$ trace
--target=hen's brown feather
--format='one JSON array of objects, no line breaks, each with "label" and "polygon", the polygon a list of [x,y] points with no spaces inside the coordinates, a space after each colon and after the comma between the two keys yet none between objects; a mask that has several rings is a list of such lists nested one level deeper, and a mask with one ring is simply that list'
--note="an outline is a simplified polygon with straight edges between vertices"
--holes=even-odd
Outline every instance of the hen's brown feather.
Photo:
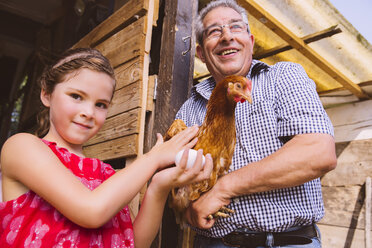
[{"label": "hen's brown feather", "polygon": [[[198,142],[194,148],[195,150],[202,149],[204,154],[210,153],[213,159],[213,170],[209,179],[198,183],[191,184],[181,188],[173,189],[172,192],[170,204],[177,214],[181,214],[177,218],[179,222],[183,213],[191,201],[198,199],[202,193],[211,189],[216,183],[218,178],[222,176],[228,172],[231,162],[235,147],[236,138],[235,119],[235,113],[236,101],[243,99],[250,101],[251,82],[244,77],[238,76],[229,76],[217,84],[207,104],[207,111],[205,119],[197,134]],[[178,119],[173,122],[165,135],[165,139],[169,139],[179,132],[187,128],[183,121]]]}]

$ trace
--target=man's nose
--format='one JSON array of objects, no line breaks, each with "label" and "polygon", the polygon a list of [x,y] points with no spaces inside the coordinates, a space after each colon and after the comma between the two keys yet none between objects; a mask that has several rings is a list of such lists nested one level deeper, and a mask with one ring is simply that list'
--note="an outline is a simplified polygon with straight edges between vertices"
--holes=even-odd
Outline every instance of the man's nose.
[{"label": "man's nose", "polygon": [[233,39],[234,36],[233,35],[229,27],[230,26],[222,26],[221,29],[221,35],[220,39],[228,41]]}]

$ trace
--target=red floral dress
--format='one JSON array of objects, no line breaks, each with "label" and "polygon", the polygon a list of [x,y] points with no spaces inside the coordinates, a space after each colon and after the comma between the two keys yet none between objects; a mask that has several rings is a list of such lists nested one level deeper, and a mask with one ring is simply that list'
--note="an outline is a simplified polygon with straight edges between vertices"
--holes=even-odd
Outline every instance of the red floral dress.
[{"label": "red floral dress", "polygon": [[[95,229],[87,229],[75,224],[66,218],[60,213],[56,209],[33,192],[29,191],[16,199],[6,202],[0,202],[0,247],[22,247],[37,248],[42,247],[55,248],[78,247],[90,247],[94,248],[103,247],[134,247],[133,229],[128,206],[123,209],[107,223],[102,227]],[[55,143],[43,140],[59,158],[63,164],[75,174],[85,186],[92,190],[98,186],[115,172],[111,166],[97,159],[87,158],[83,158],[71,153],[66,149],[57,147]]]}]

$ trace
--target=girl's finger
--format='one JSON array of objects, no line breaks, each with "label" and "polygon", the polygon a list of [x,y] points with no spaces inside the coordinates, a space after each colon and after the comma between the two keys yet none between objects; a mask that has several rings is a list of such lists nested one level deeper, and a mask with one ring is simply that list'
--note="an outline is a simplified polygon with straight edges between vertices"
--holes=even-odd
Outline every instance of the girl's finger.
[{"label": "girl's finger", "polygon": [[206,161],[205,162],[204,167],[202,167],[201,171],[197,172],[193,179],[193,182],[198,182],[204,180],[209,179],[211,174],[213,170],[213,162],[211,157],[210,154],[208,154],[204,157],[206,157]]},{"label": "girl's finger", "polygon": [[197,176],[203,168],[203,150],[201,149],[200,148],[197,152],[197,156],[194,163],[192,167],[189,171],[190,174],[195,174],[195,176]]},{"label": "girl's finger", "polygon": [[173,137],[172,140],[174,137],[174,140],[180,141],[182,140],[184,144],[186,143],[194,137],[197,133],[199,128],[197,126],[193,126],[184,130]]},{"label": "girl's finger", "polygon": [[198,140],[198,139],[196,136],[194,139],[187,144],[186,143],[185,147],[190,148],[194,147],[196,144]]},{"label": "girl's finger", "polygon": [[189,153],[189,148],[185,148],[183,154],[181,158],[180,163],[178,167],[180,169],[179,172],[182,173],[186,170],[187,164]]},{"label": "girl's finger", "polygon": [[158,145],[163,144],[161,143],[165,143],[164,142],[162,135],[159,133],[157,133],[156,136],[157,136],[157,140],[155,146]]}]

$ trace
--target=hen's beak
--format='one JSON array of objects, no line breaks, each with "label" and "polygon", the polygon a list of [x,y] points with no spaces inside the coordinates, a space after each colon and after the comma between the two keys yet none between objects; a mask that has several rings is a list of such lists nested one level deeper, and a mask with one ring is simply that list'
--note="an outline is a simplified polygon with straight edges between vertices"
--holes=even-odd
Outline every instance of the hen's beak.
[{"label": "hen's beak", "polygon": [[252,99],[251,94],[248,90],[246,93],[241,95],[242,99],[244,99],[250,103],[251,105],[252,103]]}]

